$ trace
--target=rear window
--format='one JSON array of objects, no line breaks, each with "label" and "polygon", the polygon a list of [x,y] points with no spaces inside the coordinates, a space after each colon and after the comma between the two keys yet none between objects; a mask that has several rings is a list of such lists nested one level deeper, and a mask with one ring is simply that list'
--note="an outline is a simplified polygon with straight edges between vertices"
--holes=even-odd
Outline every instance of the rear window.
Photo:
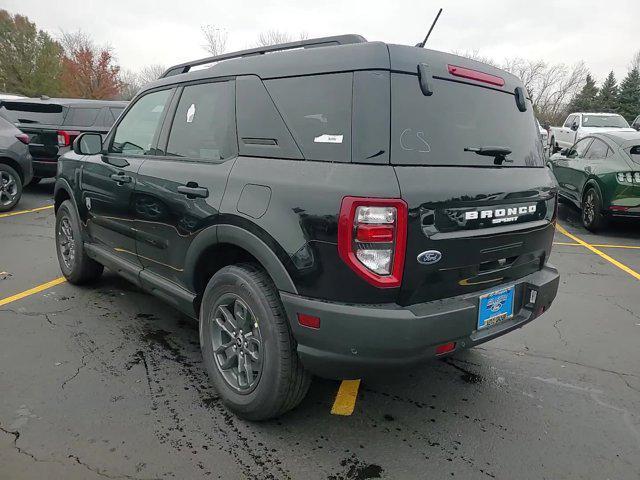
[{"label": "rear window", "polygon": [[0,113],[5,118],[14,123],[30,124],[61,125],[65,116],[65,108],[60,105],[44,103],[16,102],[6,102],[5,100],[0,108]]},{"label": "rear window", "polygon": [[432,83],[433,96],[423,96],[416,75],[392,74],[392,163],[410,165],[433,165],[494,166],[493,157],[479,155],[464,148],[503,147],[511,150],[502,166],[544,166],[542,147],[538,137],[538,132],[530,101],[526,112],[519,111],[513,94],[457,82],[433,78]]},{"label": "rear window", "polygon": [[82,108],[70,107],[65,119],[65,125],[69,126],[88,127],[94,125],[97,117],[101,110],[100,108]]},{"label": "rear window", "polygon": [[306,159],[313,160],[339,162],[351,162],[351,141],[352,73],[333,74],[286,78],[264,81],[265,85]]}]

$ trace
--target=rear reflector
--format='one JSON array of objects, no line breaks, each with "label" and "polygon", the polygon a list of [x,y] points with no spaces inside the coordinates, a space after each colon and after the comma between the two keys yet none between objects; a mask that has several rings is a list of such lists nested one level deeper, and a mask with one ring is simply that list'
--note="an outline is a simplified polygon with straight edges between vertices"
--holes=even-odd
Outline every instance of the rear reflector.
[{"label": "rear reflector", "polygon": [[394,227],[391,225],[382,225],[382,226],[362,224],[357,227],[357,232],[356,239],[361,242],[389,242],[393,241]]},{"label": "rear reflector", "polygon": [[23,133],[15,135],[15,136],[18,140],[24,144],[29,144],[30,139],[28,135]]},{"label": "rear reflector", "polygon": [[450,352],[454,350],[457,343],[453,342],[449,342],[444,344],[443,344],[436,347],[436,355],[442,355]]},{"label": "rear reflector", "polygon": [[303,326],[315,329],[320,329],[320,319],[321,318],[305,314],[299,313],[297,315],[299,324]]},{"label": "rear reflector", "polygon": [[613,205],[609,207],[611,211],[617,211],[624,212],[628,210],[630,208],[625,206],[619,206]]},{"label": "rear reflector", "polygon": [[448,65],[448,70],[450,74],[456,76],[490,84],[498,86],[504,86],[505,82],[503,78],[493,75],[489,74],[479,71],[457,66],[453,65]]}]

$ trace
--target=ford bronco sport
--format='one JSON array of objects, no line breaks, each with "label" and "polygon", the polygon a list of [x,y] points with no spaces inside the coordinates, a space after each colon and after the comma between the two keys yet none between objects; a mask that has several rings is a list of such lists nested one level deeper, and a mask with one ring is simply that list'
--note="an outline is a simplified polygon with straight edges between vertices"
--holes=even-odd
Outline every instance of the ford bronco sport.
[{"label": "ford bronco sport", "polygon": [[88,132],[76,138],[73,151],[62,157],[55,189],[56,243],[61,270],[70,283],[81,284],[97,278],[105,266],[199,321],[202,355],[210,377],[229,409],[246,418],[255,420],[276,417],[297,405],[307,393],[311,374],[334,378],[351,378],[402,367],[469,348],[523,326],[548,309],[558,289],[558,271],[548,263],[556,221],[557,186],[544,162],[531,104],[518,78],[490,66],[446,53],[364,40],[355,34],[297,42],[221,55],[175,66],[137,95],[105,138]]}]

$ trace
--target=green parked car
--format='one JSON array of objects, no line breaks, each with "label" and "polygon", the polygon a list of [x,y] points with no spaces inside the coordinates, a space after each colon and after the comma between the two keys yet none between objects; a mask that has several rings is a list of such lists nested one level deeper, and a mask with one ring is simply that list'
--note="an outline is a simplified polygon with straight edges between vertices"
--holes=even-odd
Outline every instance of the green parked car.
[{"label": "green parked car", "polygon": [[581,209],[582,222],[589,231],[596,231],[603,228],[611,216],[640,218],[640,132],[612,132],[591,135],[581,139],[570,148],[565,149],[551,156],[548,163],[558,181],[560,197],[571,202]]}]

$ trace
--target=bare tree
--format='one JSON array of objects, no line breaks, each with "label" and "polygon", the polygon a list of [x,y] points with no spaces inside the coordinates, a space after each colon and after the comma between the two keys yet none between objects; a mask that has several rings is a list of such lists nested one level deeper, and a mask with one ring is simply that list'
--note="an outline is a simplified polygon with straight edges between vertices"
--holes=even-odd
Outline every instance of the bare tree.
[{"label": "bare tree", "polygon": [[467,58],[497,67],[499,67],[499,64],[493,58],[485,56],[480,54],[479,50],[475,49],[476,50],[467,50],[463,51],[455,50],[451,51],[452,54]]},{"label": "bare tree", "polygon": [[138,79],[140,84],[143,85],[152,82],[156,80],[166,71],[166,67],[162,65],[158,64],[152,64],[142,68],[138,73]]},{"label": "bare tree", "polygon": [[629,66],[629,71],[633,70],[634,68],[640,71],[640,50],[638,50],[634,55],[631,62]]},{"label": "bare tree", "polygon": [[227,31],[214,25],[203,25],[201,29],[206,43],[202,46],[213,56],[220,55],[226,51],[227,41],[228,35]]},{"label": "bare tree", "polygon": [[142,86],[139,79],[139,74],[129,70],[121,71],[119,76],[122,87],[121,86],[120,96],[122,100],[131,100],[136,94]]},{"label": "bare tree", "polygon": [[286,32],[275,30],[268,30],[260,34],[256,42],[256,47],[263,47],[300,40],[304,40],[308,38],[308,34],[305,32],[300,32],[296,37]]}]

